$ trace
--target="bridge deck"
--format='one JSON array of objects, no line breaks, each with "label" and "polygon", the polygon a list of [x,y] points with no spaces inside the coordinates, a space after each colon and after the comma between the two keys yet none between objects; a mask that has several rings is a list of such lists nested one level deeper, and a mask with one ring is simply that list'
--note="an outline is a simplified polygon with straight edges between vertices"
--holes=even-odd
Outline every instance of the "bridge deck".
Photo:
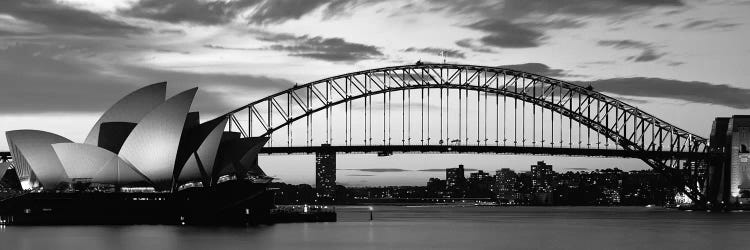
[{"label": "bridge deck", "polygon": [[261,149],[261,154],[311,154],[319,152],[358,153],[377,153],[381,154],[402,153],[426,153],[485,154],[521,154],[575,156],[604,157],[635,158],[639,158],[648,157],[689,159],[701,157],[706,157],[708,153],[656,151],[639,152],[616,149],[601,149],[591,148],[587,149],[573,148],[526,147],[510,146],[451,146],[429,145],[391,145],[389,146],[377,145],[371,146],[308,146],[286,147],[265,147]]}]

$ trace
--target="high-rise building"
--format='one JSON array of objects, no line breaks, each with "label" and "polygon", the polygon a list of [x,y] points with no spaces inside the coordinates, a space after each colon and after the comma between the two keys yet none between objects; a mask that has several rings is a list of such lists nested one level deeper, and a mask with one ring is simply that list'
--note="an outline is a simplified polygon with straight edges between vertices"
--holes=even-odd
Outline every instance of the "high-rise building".
[{"label": "high-rise building", "polygon": [[490,190],[493,184],[493,180],[489,173],[479,170],[476,172],[470,173],[467,183],[467,192],[465,197],[480,198],[486,198],[495,197],[495,194]]},{"label": "high-rise building", "polygon": [[[336,180],[336,152],[316,152],[316,184],[317,194],[316,194],[318,202],[325,203],[333,202],[335,200]],[[325,143],[323,147],[328,146]]]},{"label": "high-rise building", "polygon": [[515,172],[508,168],[503,168],[496,171],[494,180],[493,191],[497,194],[497,198],[501,200],[507,200],[508,202],[512,202],[519,198],[518,193],[517,176]]},{"label": "high-rise building", "polygon": [[600,170],[596,172],[596,184],[603,188],[604,195],[603,198],[602,203],[611,205],[615,204],[619,204],[621,200],[624,172],[617,168],[612,169],[606,169]]},{"label": "high-rise building", "polygon": [[491,179],[490,174],[481,170],[478,170],[478,171],[474,173],[470,173],[469,182],[469,183],[473,183],[477,184],[482,183]]},{"label": "high-rise building", "polygon": [[544,161],[540,161],[535,165],[531,165],[532,183],[533,191],[539,193],[548,192],[552,192],[552,181],[554,173],[552,169],[552,165],[547,165]]},{"label": "high-rise building", "polygon": [[532,190],[534,198],[534,202],[537,204],[543,204],[548,205],[552,204],[553,181],[554,173],[552,169],[552,165],[547,165],[544,161],[540,161],[535,165],[531,165],[532,185]]},{"label": "high-rise building", "polygon": [[458,168],[447,168],[446,171],[446,188],[450,189],[451,188],[455,188],[461,185],[465,182],[465,176],[464,165],[459,165]]},{"label": "high-rise building", "polygon": [[438,179],[440,178],[430,178],[427,183],[427,191],[430,196],[435,197],[442,197],[444,193],[446,184],[447,183],[443,180]]},{"label": "high-rise building", "polygon": [[446,168],[446,190],[450,197],[464,197],[465,193],[466,185],[466,180],[465,176],[464,165],[460,164],[457,168]]}]

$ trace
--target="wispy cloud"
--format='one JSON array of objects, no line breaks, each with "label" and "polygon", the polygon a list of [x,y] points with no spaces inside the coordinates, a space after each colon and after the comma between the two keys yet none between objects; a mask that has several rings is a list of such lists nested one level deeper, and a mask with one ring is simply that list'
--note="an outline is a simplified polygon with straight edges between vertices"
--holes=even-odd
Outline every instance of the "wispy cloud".
[{"label": "wispy cloud", "polygon": [[652,47],[653,46],[649,43],[642,42],[640,41],[631,40],[625,39],[627,40],[603,40],[597,41],[598,45],[602,46],[613,47],[617,49],[648,49]]},{"label": "wispy cloud", "polygon": [[653,44],[640,41],[626,39],[624,40],[601,40],[596,43],[600,46],[609,47],[622,50],[632,49],[641,50],[641,52],[639,55],[633,56],[628,57],[627,59],[635,62],[648,62],[657,60],[663,57],[666,53],[657,52],[656,48]]},{"label": "wispy cloud", "polygon": [[348,42],[341,38],[326,38],[319,36],[309,36],[305,35],[299,36],[282,33],[265,33],[258,36],[258,40],[275,43],[267,49],[278,51],[284,51],[289,52],[291,56],[304,57],[328,61],[338,62],[357,61],[383,56],[383,54],[378,47],[359,43]]},{"label": "wispy cloud", "polygon": [[475,52],[484,53],[494,53],[495,51],[489,47],[478,44],[474,40],[470,39],[463,39],[455,42],[457,46],[465,48]]},{"label": "wispy cloud", "polygon": [[206,25],[218,25],[228,23],[242,16],[246,22],[253,25],[263,25],[276,24],[301,18],[322,8],[324,17],[336,16],[351,12],[353,8],[364,5],[370,5],[381,1],[375,0],[265,0],[206,1],[202,0],[140,0],[132,6],[119,11],[120,14],[147,19],[172,23],[188,23]]},{"label": "wispy cloud", "polygon": [[148,32],[150,29],[133,25],[120,21],[114,20],[100,14],[85,10],[76,8],[63,4],[59,1],[47,0],[5,0],[0,2],[0,14],[8,15],[14,18],[43,26],[45,29],[32,31],[32,32],[46,35],[53,34],[70,34],[83,35],[106,36],[123,36],[133,34],[140,34]]},{"label": "wispy cloud", "polygon": [[728,30],[734,28],[741,24],[735,23],[729,23],[721,21],[722,20],[713,19],[711,20],[693,20],[683,25],[684,30],[685,29],[711,30],[713,29]]},{"label": "wispy cloud", "polygon": [[542,63],[524,63],[526,64],[504,65],[498,67],[516,70],[540,75],[550,77],[558,77],[573,76],[569,74],[564,70],[551,68],[547,65]]},{"label": "wispy cloud", "polygon": [[635,77],[628,78],[619,78],[605,79],[583,82],[579,82],[579,84],[590,84],[595,90],[622,95],[631,96],[665,98],[689,101],[690,102],[720,105],[734,108],[745,109],[750,108],[750,89],[739,88],[727,85],[693,81],[683,81],[657,78]]},{"label": "wispy cloud", "polygon": [[259,3],[260,0],[211,1],[195,0],[140,0],[129,8],[120,10],[119,13],[123,15],[172,23],[190,23],[206,25],[215,25],[228,23],[234,19],[242,11]]},{"label": "wispy cloud", "polygon": [[484,45],[505,48],[527,48],[540,46],[544,36],[542,32],[529,28],[521,24],[514,23],[510,21],[501,19],[485,19],[466,26],[469,28],[483,31],[489,34],[479,39]]},{"label": "wispy cloud", "polygon": [[543,14],[565,14],[579,16],[597,16],[620,15],[657,7],[681,7],[685,5],[681,0],[559,0],[555,1],[539,0],[507,0],[503,6],[501,14],[516,16],[524,15]]},{"label": "wispy cloud", "polygon": [[[639,99],[628,98],[628,96],[637,97],[644,97],[665,98],[700,103],[713,104],[742,109],[750,108],[750,89],[746,89],[727,85],[693,81],[684,81],[669,79],[641,77],[631,77],[627,78],[617,78],[601,79],[584,82],[580,81],[572,82],[584,86],[591,85],[597,91],[620,95],[619,99],[627,102],[640,103],[645,103],[646,101]],[[504,65],[499,67],[512,69],[552,77],[574,76],[561,69],[552,68],[542,63],[528,63],[515,65]],[[618,41],[615,46],[623,48],[643,48],[651,45],[634,41]]]},{"label": "wispy cloud", "polygon": [[325,17],[330,17],[350,13],[356,7],[373,4],[383,0],[285,0],[281,1],[275,0],[267,0],[259,4],[255,10],[251,13],[247,19],[252,24],[266,24],[279,23],[300,18],[321,8]]},{"label": "wispy cloud", "polygon": [[261,50],[263,49],[251,48],[233,47],[229,47],[217,45],[210,44],[206,44],[202,46],[205,48],[223,50],[229,50],[248,51],[254,51]]},{"label": "wispy cloud", "polygon": [[225,112],[244,104],[225,101],[234,96],[246,96],[261,90],[277,91],[292,86],[292,82],[282,79],[253,75],[187,72],[117,64],[103,64],[83,59],[73,53],[76,49],[62,47],[27,44],[16,44],[0,50],[0,75],[4,76],[3,91],[0,91],[0,113],[37,113],[60,112],[74,113],[79,112],[100,112],[107,108],[115,100],[145,84],[163,81],[168,81],[172,87],[176,84],[184,84],[186,89],[198,83],[201,87],[194,107],[203,112],[212,113]]}]

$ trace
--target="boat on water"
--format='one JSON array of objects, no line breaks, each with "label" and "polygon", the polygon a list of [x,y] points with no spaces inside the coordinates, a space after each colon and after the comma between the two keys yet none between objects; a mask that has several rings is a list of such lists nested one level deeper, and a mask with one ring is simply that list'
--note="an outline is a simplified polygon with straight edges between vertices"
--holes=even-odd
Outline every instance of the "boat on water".
[{"label": "boat on water", "polygon": [[497,202],[493,201],[481,201],[483,202],[478,202],[473,205],[475,206],[499,206],[501,205]]}]

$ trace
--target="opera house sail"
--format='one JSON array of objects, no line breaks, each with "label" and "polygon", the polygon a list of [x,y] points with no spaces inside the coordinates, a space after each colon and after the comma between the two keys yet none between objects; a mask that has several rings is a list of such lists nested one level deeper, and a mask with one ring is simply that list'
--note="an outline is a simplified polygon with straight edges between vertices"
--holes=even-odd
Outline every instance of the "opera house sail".
[{"label": "opera house sail", "polygon": [[[62,210],[71,210],[70,205],[82,210],[72,214],[57,214],[52,220],[62,223],[67,220],[87,221],[95,214],[112,222],[121,222],[118,214],[100,215],[101,211],[87,211],[83,204],[94,203],[101,209],[106,199],[107,204],[129,207],[129,211],[112,207],[113,211],[131,214],[141,211],[140,222],[183,223],[187,220],[209,222],[231,213],[215,210],[216,207],[230,208],[253,207],[254,211],[267,211],[271,203],[262,183],[253,180],[267,178],[257,164],[257,154],[268,138],[242,138],[234,132],[224,132],[228,118],[220,117],[201,123],[199,113],[189,112],[198,88],[186,90],[166,99],[166,82],[146,86],[125,96],[104,112],[91,129],[83,143],[77,143],[56,134],[34,130],[6,131],[6,137],[14,160],[14,164],[22,189],[32,191],[0,203],[0,217],[12,216],[13,221],[33,223],[39,218],[27,214],[35,214],[33,209],[22,207],[30,202],[50,202]],[[154,200],[168,202],[144,207],[142,203],[122,203],[122,195],[137,200]],[[76,205],[54,203],[53,195],[62,195],[77,201]],[[191,215],[174,217],[167,210]]]}]

